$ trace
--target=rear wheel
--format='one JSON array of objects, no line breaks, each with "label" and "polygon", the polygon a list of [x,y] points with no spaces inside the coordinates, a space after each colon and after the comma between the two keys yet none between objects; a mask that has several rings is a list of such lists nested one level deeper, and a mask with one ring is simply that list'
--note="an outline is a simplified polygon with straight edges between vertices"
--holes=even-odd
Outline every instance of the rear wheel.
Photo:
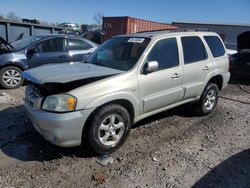
[{"label": "rear wheel", "polygon": [[195,102],[195,110],[198,115],[203,116],[208,114],[212,112],[214,109],[218,101],[218,96],[219,90],[217,85],[213,83],[208,83],[208,84],[204,90],[200,99],[196,104]]},{"label": "rear wheel", "polygon": [[91,122],[91,124],[88,130],[88,141],[89,145],[94,152],[98,154],[106,154],[111,153],[118,149],[124,142],[129,133],[131,125],[131,121],[130,116],[127,110],[123,107],[119,105],[115,104],[111,104],[103,107],[97,111]]},{"label": "rear wheel", "polygon": [[21,76],[22,70],[20,68],[12,66],[7,66],[9,67],[5,67],[0,70],[0,85],[4,88],[8,89],[12,89],[20,87],[24,82],[24,78]]}]

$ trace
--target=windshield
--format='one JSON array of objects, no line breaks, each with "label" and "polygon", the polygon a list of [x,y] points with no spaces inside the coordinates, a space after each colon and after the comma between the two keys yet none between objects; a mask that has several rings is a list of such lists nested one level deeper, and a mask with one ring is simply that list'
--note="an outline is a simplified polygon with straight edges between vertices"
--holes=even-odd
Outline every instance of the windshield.
[{"label": "windshield", "polygon": [[26,38],[25,38],[12,43],[11,44],[16,50],[20,50],[20,49],[28,47],[28,46],[36,41],[40,40],[41,39],[43,38],[35,36],[31,36]]},{"label": "windshield", "polygon": [[89,63],[107,67],[114,69],[116,69],[126,71],[130,70],[137,62],[143,52],[147,46],[150,41],[150,39],[149,38],[127,37],[116,37],[109,40],[99,47],[98,50],[89,57],[86,62]]}]

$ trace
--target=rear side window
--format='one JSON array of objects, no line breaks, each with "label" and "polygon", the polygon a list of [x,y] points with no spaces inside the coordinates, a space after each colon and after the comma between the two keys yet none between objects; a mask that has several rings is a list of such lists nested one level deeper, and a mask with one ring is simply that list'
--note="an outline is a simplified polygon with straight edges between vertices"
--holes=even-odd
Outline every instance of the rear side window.
[{"label": "rear side window", "polygon": [[225,50],[223,45],[220,39],[216,36],[204,36],[204,38],[208,45],[213,55],[213,57],[219,57],[224,55],[225,54]]},{"label": "rear side window", "polygon": [[164,39],[158,42],[157,43],[153,48],[149,54],[148,57],[148,61],[157,61],[159,65],[159,69],[164,69],[174,67],[179,65],[179,59],[178,48],[176,38],[167,38],[169,39]]},{"label": "rear side window", "polygon": [[183,37],[181,38],[184,54],[184,63],[187,64],[195,62],[200,61],[207,59],[207,53],[203,43],[199,37],[195,36],[191,36],[189,37]]},{"label": "rear side window", "polygon": [[88,43],[82,40],[73,39],[69,39],[69,44],[68,42],[69,50],[87,50],[92,48],[92,46]]}]

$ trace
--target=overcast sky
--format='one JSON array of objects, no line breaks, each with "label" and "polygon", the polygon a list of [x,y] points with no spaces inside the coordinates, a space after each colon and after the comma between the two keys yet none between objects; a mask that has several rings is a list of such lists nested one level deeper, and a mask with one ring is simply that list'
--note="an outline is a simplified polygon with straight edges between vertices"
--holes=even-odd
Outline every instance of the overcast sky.
[{"label": "overcast sky", "polygon": [[51,23],[60,22],[73,22],[82,24],[85,23],[94,23],[93,15],[98,12],[102,13],[106,16],[128,16],[162,22],[183,21],[212,22],[237,23],[243,23],[250,24],[250,0],[174,0],[170,1],[164,0],[69,0],[65,1],[61,0],[0,0],[0,14],[5,15],[9,12],[15,12],[20,18],[34,18]]}]

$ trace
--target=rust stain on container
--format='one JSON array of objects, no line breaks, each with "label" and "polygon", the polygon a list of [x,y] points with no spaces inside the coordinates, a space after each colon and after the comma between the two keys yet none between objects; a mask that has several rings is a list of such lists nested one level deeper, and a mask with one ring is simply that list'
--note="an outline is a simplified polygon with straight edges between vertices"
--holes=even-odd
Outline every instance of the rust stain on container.
[{"label": "rust stain on container", "polygon": [[105,35],[104,40],[106,40],[114,36],[124,34],[129,34],[138,32],[154,30],[169,29],[169,30],[174,29],[175,29],[179,28],[171,24],[162,23],[145,20],[136,18],[128,17],[103,17],[103,30],[104,30],[106,34]]}]

